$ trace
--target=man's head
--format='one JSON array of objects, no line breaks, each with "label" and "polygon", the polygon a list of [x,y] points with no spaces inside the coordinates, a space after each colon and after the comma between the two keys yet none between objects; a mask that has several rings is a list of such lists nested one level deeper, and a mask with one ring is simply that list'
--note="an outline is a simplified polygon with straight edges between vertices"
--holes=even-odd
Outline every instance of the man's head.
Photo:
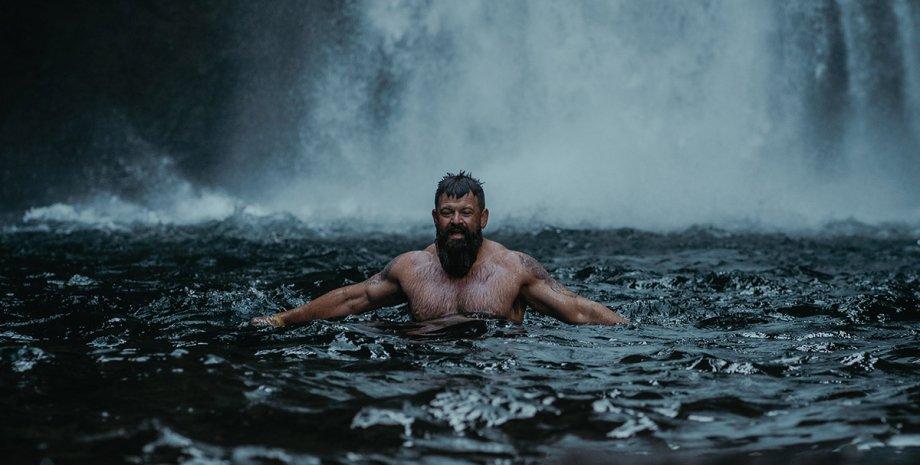
[{"label": "man's head", "polygon": [[436,228],[436,243],[439,260],[446,273],[453,277],[461,277],[467,274],[475,261],[480,247],[483,241],[482,230],[487,225],[489,213],[485,206],[485,197],[481,182],[463,171],[458,174],[449,173],[439,182],[435,195],[435,208],[431,211]]}]

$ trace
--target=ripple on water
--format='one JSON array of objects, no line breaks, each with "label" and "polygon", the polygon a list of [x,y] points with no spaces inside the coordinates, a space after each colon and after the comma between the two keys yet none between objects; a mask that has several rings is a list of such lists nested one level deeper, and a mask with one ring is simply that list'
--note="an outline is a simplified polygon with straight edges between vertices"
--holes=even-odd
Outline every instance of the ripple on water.
[{"label": "ripple on water", "polygon": [[52,355],[38,347],[24,345],[15,349],[9,348],[0,349],[4,359],[10,362],[11,368],[14,372],[23,373],[33,369],[38,363],[52,359]]},{"label": "ripple on water", "polygon": [[[212,228],[146,230],[135,233],[36,233],[2,237],[0,263],[0,368],[15,383],[1,383],[0,411],[16,416],[14,453],[37,452],[40,443],[52,451],[105,450],[139,463],[308,463],[445,461],[491,463],[500,460],[543,461],[545,452],[569,441],[610,451],[653,452],[663,443],[680,449],[755,452],[789,446],[834,450],[916,449],[920,399],[917,303],[920,299],[920,272],[899,241],[775,235],[556,230],[545,235],[511,234],[496,238],[543,261],[553,275],[582,294],[619,309],[638,324],[618,328],[570,326],[530,311],[522,326],[477,322],[460,331],[410,338],[404,330],[412,325],[403,306],[336,321],[279,329],[248,327],[250,317],[295,306],[339,285],[364,279],[384,266],[390,256],[425,244],[427,237],[305,237],[279,242],[216,234]],[[71,431],[86,431],[86,443],[73,444]]]},{"label": "ripple on water", "polygon": [[540,411],[556,411],[552,406],[555,397],[534,392],[522,392],[514,390],[503,390],[488,388],[482,390],[461,388],[457,390],[449,390],[438,393],[428,406],[428,411],[435,419],[447,422],[455,431],[459,432],[480,427],[492,427],[501,425],[512,420],[532,418]]},{"label": "ripple on water", "polygon": [[69,279],[66,283],[67,286],[80,287],[88,287],[93,286],[98,283],[91,278],[79,274],[75,274],[69,278]]},{"label": "ripple on water", "polygon": [[408,440],[412,435],[412,425],[416,419],[399,411],[381,409],[370,407],[364,407],[354,417],[351,424],[351,429],[358,428],[366,429],[373,426],[382,425],[396,425],[403,427],[403,436]]},{"label": "ripple on water", "polygon": [[269,463],[280,463],[294,465],[317,465],[321,463],[319,458],[310,455],[295,453],[285,449],[252,445],[244,445],[229,447],[221,446],[194,439],[164,425],[157,419],[141,429],[153,429],[156,433],[155,439],[143,445],[140,456],[135,459],[145,463],[178,463],[182,465],[239,464],[243,465]]},{"label": "ripple on water", "polygon": [[746,375],[763,373],[750,362],[735,362],[726,360],[706,354],[693,361],[686,369],[715,373],[738,374],[742,374]]}]

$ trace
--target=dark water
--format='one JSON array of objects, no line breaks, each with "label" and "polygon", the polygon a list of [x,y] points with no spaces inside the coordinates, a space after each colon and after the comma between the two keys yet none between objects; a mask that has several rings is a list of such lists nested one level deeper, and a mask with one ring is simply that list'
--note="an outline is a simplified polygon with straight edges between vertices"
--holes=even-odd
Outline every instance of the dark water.
[{"label": "dark water", "polygon": [[409,320],[401,308],[281,330],[251,329],[249,318],[296,305],[338,286],[366,278],[399,252],[424,246],[427,236],[337,234],[320,236],[293,222],[255,224],[232,220],[191,227],[146,227],[123,231],[9,229],[0,236],[0,437],[4,463],[110,463],[507,463],[575,460],[585,464],[619,461],[691,460],[743,455],[746,463],[793,454],[793,460],[913,462],[920,448],[920,248],[916,230],[839,225],[812,235],[733,233],[697,228],[669,235],[627,230],[554,230],[494,234],[490,237],[539,258],[553,274],[581,294],[620,309],[634,324],[628,327],[577,327],[530,313],[522,326],[492,321],[473,322],[432,338],[406,337],[399,330]]}]

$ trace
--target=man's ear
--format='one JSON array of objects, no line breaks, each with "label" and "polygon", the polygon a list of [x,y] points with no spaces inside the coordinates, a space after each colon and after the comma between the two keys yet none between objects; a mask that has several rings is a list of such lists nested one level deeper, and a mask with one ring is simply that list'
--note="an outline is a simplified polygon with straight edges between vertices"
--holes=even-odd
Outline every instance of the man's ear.
[{"label": "man's ear", "polygon": [[480,220],[480,229],[484,229],[486,226],[488,222],[489,216],[489,211],[487,208],[483,210]]},{"label": "man's ear", "polygon": [[437,227],[438,223],[438,217],[436,209],[432,209],[432,218],[436,227]]}]

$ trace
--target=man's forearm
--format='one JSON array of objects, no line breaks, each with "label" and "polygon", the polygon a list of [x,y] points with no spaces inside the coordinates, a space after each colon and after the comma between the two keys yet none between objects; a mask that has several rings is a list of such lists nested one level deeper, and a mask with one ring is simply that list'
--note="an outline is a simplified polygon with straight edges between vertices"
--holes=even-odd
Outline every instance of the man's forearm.
[{"label": "man's forearm", "polygon": [[359,312],[362,308],[364,292],[359,288],[360,284],[356,284],[336,289],[329,292],[312,301],[293,309],[264,318],[260,321],[273,326],[285,326],[299,324],[318,319],[327,319],[340,317]]}]

